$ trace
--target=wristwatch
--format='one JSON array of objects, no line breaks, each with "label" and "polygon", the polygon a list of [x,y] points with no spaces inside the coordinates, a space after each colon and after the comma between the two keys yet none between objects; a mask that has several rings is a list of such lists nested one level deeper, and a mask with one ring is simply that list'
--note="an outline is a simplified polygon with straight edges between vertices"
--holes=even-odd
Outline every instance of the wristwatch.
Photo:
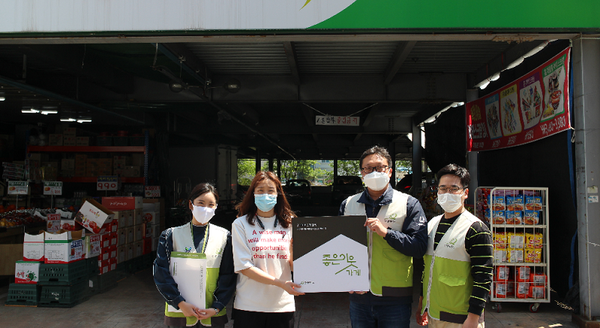
[{"label": "wristwatch", "polygon": [[213,308],[215,311],[215,315],[219,313],[221,311],[217,308]]}]

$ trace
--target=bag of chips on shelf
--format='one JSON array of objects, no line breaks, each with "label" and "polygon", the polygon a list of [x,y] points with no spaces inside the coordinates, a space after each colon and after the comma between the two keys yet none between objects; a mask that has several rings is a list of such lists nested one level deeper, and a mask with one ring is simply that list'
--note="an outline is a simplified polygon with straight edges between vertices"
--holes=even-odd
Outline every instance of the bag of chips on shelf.
[{"label": "bag of chips on shelf", "polygon": [[506,298],[507,296],[507,282],[494,282],[494,297],[499,298]]},{"label": "bag of chips on shelf", "polygon": [[505,223],[506,219],[505,211],[500,210],[498,211],[493,211],[493,223],[496,224],[501,224]]},{"label": "bag of chips on shelf", "polygon": [[533,285],[540,286],[545,286],[547,283],[547,275],[543,273],[531,273],[531,283],[532,281]]},{"label": "bag of chips on shelf", "polygon": [[506,205],[505,196],[503,195],[493,195],[492,198],[492,207],[493,211],[502,211],[506,210]]},{"label": "bag of chips on shelf", "polygon": [[522,195],[516,195],[514,196],[506,196],[506,202],[507,210],[512,211],[523,211],[524,209],[524,200]]},{"label": "bag of chips on shelf", "polygon": [[494,232],[493,235],[493,245],[495,249],[506,249],[507,247],[507,236],[505,232]]},{"label": "bag of chips on shelf", "polygon": [[525,256],[524,261],[527,263],[541,263],[541,249],[531,249],[527,248],[529,249],[525,249]]},{"label": "bag of chips on shelf", "polygon": [[497,266],[496,269],[495,281],[509,281],[510,271],[509,267],[505,266]]},{"label": "bag of chips on shelf", "polygon": [[540,223],[540,216],[541,212],[540,211],[526,210],[524,212],[524,216],[523,223],[527,225],[536,225]]},{"label": "bag of chips on shelf", "polygon": [[523,216],[522,211],[506,211],[506,224],[513,224],[518,225],[522,224],[523,221],[522,220]]},{"label": "bag of chips on shelf", "polygon": [[525,209],[528,210],[538,211],[542,210],[542,197],[540,196],[525,196]]},{"label": "bag of chips on shelf", "polygon": [[535,299],[545,299],[546,297],[545,290],[546,292],[546,287],[544,286],[529,285],[529,297]]},{"label": "bag of chips on shelf", "polygon": [[522,249],[516,249],[510,248],[507,253],[508,261],[510,263],[523,263],[523,254],[524,250]]},{"label": "bag of chips on shelf", "polygon": [[527,282],[517,282],[516,285],[517,285],[516,292],[516,297],[519,298],[528,298],[529,296],[529,285],[531,285]]},{"label": "bag of chips on shelf", "polygon": [[526,241],[525,248],[534,249],[539,249],[543,248],[543,233],[539,232],[540,233],[527,233],[525,234],[526,238]]},{"label": "bag of chips on shelf", "polygon": [[507,252],[505,249],[502,249],[498,250],[494,250],[494,262],[497,263],[506,263],[507,261]]},{"label": "bag of chips on shelf", "polygon": [[508,241],[508,247],[511,248],[516,249],[520,249],[524,248],[525,240],[525,234],[522,232],[509,232],[507,233]]},{"label": "bag of chips on shelf", "polygon": [[531,278],[531,268],[527,266],[521,266],[516,268],[516,278],[517,282],[529,282]]}]

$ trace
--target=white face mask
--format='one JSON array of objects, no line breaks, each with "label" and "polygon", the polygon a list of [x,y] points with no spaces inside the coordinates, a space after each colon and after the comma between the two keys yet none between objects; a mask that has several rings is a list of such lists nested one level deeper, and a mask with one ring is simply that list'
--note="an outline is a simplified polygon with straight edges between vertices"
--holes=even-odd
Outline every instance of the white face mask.
[{"label": "white face mask", "polygon": [[462,205],[462,199],[463,193],[458,194],[446,193],[436,195],[438,203],[446,213],[453,213],[457,211]]},{"label": "white face mask", "polygon": [[197,222],[203,225],[209,222],[212,217],[213,217],[215,213],[216,207],[214,208],[198,206],[192,204],[193,208],[192,213]]},{"label": "white face mask", "polygon": [[381,172],[373,171],[363,177],[363,181],[365,184],[370,190],[377,191],[383,190],[387,185],[389,183],[389,179],[390,179],[387,173],[385,172]]}]

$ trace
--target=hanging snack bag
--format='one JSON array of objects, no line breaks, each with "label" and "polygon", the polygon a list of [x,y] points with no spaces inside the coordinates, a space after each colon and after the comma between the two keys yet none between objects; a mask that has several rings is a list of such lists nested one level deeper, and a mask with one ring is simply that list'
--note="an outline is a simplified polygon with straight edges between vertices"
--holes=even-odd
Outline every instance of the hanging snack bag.
[{"label": "hanging snack bag", "polygon": [[507,261],[507,250],[503,249],[498,249],[500,250],[494,250],[494,262],[497,263],[506,263]]},{"label": "hanging snack bag", "polygon": [[496,269],[496,281],[507,281],[509,280],[510,272],[509,267],[505,266],[497,266]]},{"label": "hanging snack bag", "polygon": [[523,216],[521,211],[507,211],[506,214],[506,223],[509,224],[513,224],[517,225],[522,224],[522,216]]},{"label": "hanging snack bag", "polygon": [[493,211],[493,223],[496,224],[501,224],[505,223],[506,220],[505,211]]},{"label": "hanging snack bag", "polygon": [[499,298],[506,298],[507,296],[507,282],[495,282],[494,285],[494,297]]},{"label": "hanging snack bag", "polygon": [[516,285],[517,283],[516,297],[519,298],[528,298],[529,296],[529,283],[527,282],[517,282]]},{"label": "hanging snack bag", "polygon": [[529,289],[529,297],[535,299],[544,299],[546,298],[545,291],[546,287],[544,286],[540,286],[530,285]]},{"label": "hanging snack bag", "polygon": [[507,235],[508,239],[508,246],[509,248],[518,249],[523,249],[524,247],[525,240],[525,236],[523,232],[514,233],[510,231]]},{"label": "hanging snack bag", "polygon": [[541,249],[525,249],[525,256],[524,261],[527,263],[541,263],[541,253],[542,255]]},{"label": "hanging snack bag", "polygon": [[516,195],[512,196],[506,196],[507,210],[512,211],[523,211],[524,209],[524,204],[523,195]]},{"label": "hanging snack bag", "polygon": [[525,196],[525,209],[528,210],[538,211],[542,210],[542,197],[540,196]]},{"label": "hanging snack bag", "polygon": [[526,233],[526,241],[525,248],[534,249],[539,249],[543,248],[543,233],[539,232],[540,233]]},{"label": "hanging snack bag", "polygon": [[540,223],[540,213],[542,212],[530,210],[525,210],[524,213],[524,224],[531,225],[535,225]]},{"label": "hanging snack bag", "polygon": [[506,210],[506,207],[505,196],[497,195],[492,195],[492,207],[493,211],[502,211]]},{"label": "hanging snack bag", "polygon": [[493,244],[495,249],[506,249],[507,247],[507,236],[505,232],[494,232],[493,235]]},{"label": "hanging snack bag", "polygon": [[547,283],[547,275],[542,273],[532,273],[531,276],[531,282],[536,286],[545,286]]},{"label": "hanging snack bag", "polygon": [[523,256],[524,250],[522,249],[514,249],[510,248],[507,252],[508,262],[511,263],[522,263],[523,261]]}]

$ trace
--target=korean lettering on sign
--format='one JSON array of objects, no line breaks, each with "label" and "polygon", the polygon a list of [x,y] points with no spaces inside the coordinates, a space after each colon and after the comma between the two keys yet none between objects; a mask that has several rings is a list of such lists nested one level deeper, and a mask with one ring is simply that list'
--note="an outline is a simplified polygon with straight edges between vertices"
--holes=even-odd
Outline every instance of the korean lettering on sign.
[{"label": "korean lettering on sign", "polygon": [[362,271],[354,264],[356,262],[353,255],[341,253],[339,254],[323,254],[323,264],[326,266],[332,265],[333,266],[339,265],[344,267],[340,270],[335,273],[336,275],[340,273],[344,272],[350,276],[355,276],[353,275],[360,276]]},{"label": "korean lettering on sign", "polygon": [[315,116],[316,121],[315,124],[317,125],[340,126],[359,126],[360,118],[356,116],[342,116],[320,115]]}]

